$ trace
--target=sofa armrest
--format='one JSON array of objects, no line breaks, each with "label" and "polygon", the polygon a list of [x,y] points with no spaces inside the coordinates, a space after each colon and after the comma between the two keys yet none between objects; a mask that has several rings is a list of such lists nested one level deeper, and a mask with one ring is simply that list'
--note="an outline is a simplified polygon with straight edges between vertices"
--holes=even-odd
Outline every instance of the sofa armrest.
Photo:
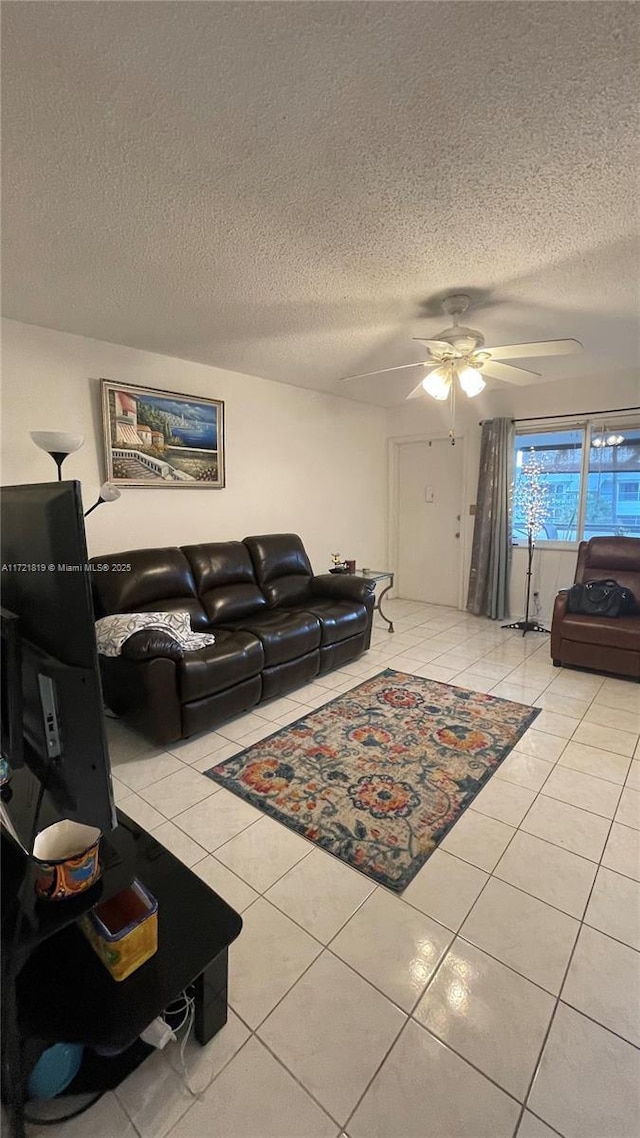
[{"label": "sofa armrest", "polygon": [[144,661],[157,658],[166,658],[176,661],[182,660],[185,651],[176,640],[167,633],[157,629],[143,629],[132,634],[122,645],[121,656],[129,660],[138,661]]},{"label": "sofa armrest", "polygon": [[558,592],[555,600],[552,620],[551,639],[551,656],[554,661],[560,659],[560,646],[562,637],[561,630],[562,622],[567,612],[568,596],[569,589]]},{"label": "sofa armrest", "polygon": [[568,602],[569,588],[559,590],[554,603],[554,618],[563,619],[568,610],[567,608]]},{"label": "sofa armrest", "polygon": [[312,578],[310,582],[310,592],[312,596],[325,596],[337,599],[350,600],[362,603],[368,607],[373,607],[375,586],[375,582],[367,580],[346,574],[322,574]]},{"label": "sofa armrest", "polygon": [[177,662],[165,657],[149,656],[138,659],[128,659],[122,655],[114,657],[101,655],[99,659],[105,704],[118,716],[122,716],[155,745],[162,747],[183,737],[182,720]]}]

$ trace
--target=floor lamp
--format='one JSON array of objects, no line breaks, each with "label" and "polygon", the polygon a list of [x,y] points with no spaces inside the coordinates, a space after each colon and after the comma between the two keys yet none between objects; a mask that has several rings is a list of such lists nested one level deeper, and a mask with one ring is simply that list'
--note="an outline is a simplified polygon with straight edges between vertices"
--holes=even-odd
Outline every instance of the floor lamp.
[{"label": "floor lamp", "polygon": [[530,619],[530,607],[533,555],[535,547],[534,535],[540,530],[547,516],[547,488],[542,481],[543,468],[532,449],[527,464],[523,466],[521,476],[515,482],[513,497],[514,508],[519,508],[524,515],[527,532],[527,540],[528,558],[526,576],[526,594],[525,617],[521,620],[503,625],[502,628],[521,630],[524,637],[530,631],[549,633],[548,629],[534,619]]},{"label": "floor lamp", "polygon": [[[29,436],[37,446],[52,457],[56,465],[58,473],[58,481],[62,481],[62,465],[68,455],[78,450],[84,444],[84,436],[63,432],[32,431]],[[116,501],[121,495],[121,491],[111,483],[105,482],[101,487],[96,501],[84,514],[85,518],[103,503]]]},{"label": "floor lamp", "polygon": [[110,483],[106,482],[100,487],[99,495],[96,501],[84,514],[85,518],[95,510],[100,505],[106,502],[113,502],[120,498],[121,492],[117,487]]},{"label": "floor lamp", "polygon": [[84,444],[84,436],[71,434],[67,432],[51,431],[31,431],[30,436],[35,445],[50,455],[53,459],[56,465],[58,473],[58,481],[62,481],[62,464],[68,455],[78,450]]}]

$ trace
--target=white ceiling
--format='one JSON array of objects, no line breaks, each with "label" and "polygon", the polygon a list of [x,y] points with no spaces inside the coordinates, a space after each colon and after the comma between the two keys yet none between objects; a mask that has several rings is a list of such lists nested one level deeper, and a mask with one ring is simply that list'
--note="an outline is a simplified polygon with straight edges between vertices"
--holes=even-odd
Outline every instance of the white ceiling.
[{"label": "white ceiling", "polygon": [[29,322],[382,404],[397,404],[421,377],[418,369],[340,386],[339,376],[423,358],[411,335],[431,336],[451,322],[437,313],[436,295],[451,290],[470,291],[477,304],[465,321],[483,330],[488,344],[572,336],[586,344],[584,356],[542,362],[547,377],[597,373],[638,364],[637,149],[640,9],[629,3],[335,2],[199,2],[7,3],[3,12],[4,224],[3,274],[5,315]]}]

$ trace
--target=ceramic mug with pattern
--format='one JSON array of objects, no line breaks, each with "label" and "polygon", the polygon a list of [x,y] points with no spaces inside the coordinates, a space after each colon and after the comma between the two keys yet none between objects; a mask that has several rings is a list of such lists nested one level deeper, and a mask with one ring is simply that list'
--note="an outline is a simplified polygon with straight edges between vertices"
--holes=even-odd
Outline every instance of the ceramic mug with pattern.
[{"label": "ceramic mug with pattern", "polygon": [[75,896],[89,888],[100,876],[99,854],[100,830],[94,827],[64,819],[41,831],[37,836],[34,844],[33,859],[36,866],[36,892],[40,897],[52,900],[60,900]]}]

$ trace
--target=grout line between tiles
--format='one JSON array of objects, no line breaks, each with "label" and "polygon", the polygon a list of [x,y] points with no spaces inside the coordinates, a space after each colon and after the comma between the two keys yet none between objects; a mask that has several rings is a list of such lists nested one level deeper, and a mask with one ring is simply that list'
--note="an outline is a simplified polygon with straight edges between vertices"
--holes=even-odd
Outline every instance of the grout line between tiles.
[{"label": "grout line between tiles", "polygon": [[194,1094],[187,1090],[184,1078],[184,1073],[176,1070],[166,1058],[166,1065],[178,1078],[187,1091],[191,1100],[188,1104],[186,1109],[180,1117],[174,1123],[171,1129],[165,1136],[165,1138],[170,1138],[175,1129],[184,1119],[193,1108],[208,1092],[211,1087],[222,1073],[229,1065],[244,1049],[250,1041],[254,1033],[249,1029],[250,1033],[237,1050],[226,1060],[222,1064],[202,1090],[198,1091]]},{"label": "grout line between tiles", "polygon": [[396,1046],[410,1021],[408,1016],[405,1021],[389,1046],[357,1101],[351,1112],[346,1118],[343,1129],[346,1131],[360,1105],[364,1099],[377,1076],[386,1062],[392,1050]]},{"label": "grout line between tiles", "polygon": [[[582,929],[585,924],[585,918],[595,886],[604,855],[614,822],[612,817],[596,872],[583,911],[583,915],[579,922],[577,933],[571,950],[546,1033],[535,1065],[524,1101],[521,1117],[525,1110],[542,1063],[543,1058],[551,1030],[556,1017],[558,1008],[562,1000],[562,995],[573,960]],[[610,1030],[602,1024],[598,1024],[604,1031]]]},{"label": "grout line between tiles", "polygon": [[[337,1119],[317,1097],[286,1064],[284,1061],[258,1033],[256,1028],[255,1037],[258,1041],[269,1053],[304,1092],[338,1128],[338,1134],[343,1128]],[[247,1136],[247,1138],[253,1138],[253,1136]]]},{"label": "grout line between tiles", "polygon": [[[563,1006],[568,1007],[603,1030],[614,1036],[624,1043],[640,1052],[640,1044],[637,1044],[609,1026],[602,1023],[593,1016],[579,1007],[572,1003],[560,995],[559,1001]],[[566,977],[563,983],[563,988],[566,981]],[[605,937],[607,934],[600,933]],[[599,929],[594,931],[600,932]]]},{"label": "grout line between tiles", "polygon": [[[517,1125],[520,1126],[523,1115],[527,1111],[534,1116],[537,1120],[542,1122],[552,1133],[557,1135],[561,1138],[566,1138],[559,1131],[546,1122],[538,1115],[533,1112],[530,1107],[525,1107],[521,1114],[520,1118]],[[516,1133],[517,1136],[517,1130]]]}]

